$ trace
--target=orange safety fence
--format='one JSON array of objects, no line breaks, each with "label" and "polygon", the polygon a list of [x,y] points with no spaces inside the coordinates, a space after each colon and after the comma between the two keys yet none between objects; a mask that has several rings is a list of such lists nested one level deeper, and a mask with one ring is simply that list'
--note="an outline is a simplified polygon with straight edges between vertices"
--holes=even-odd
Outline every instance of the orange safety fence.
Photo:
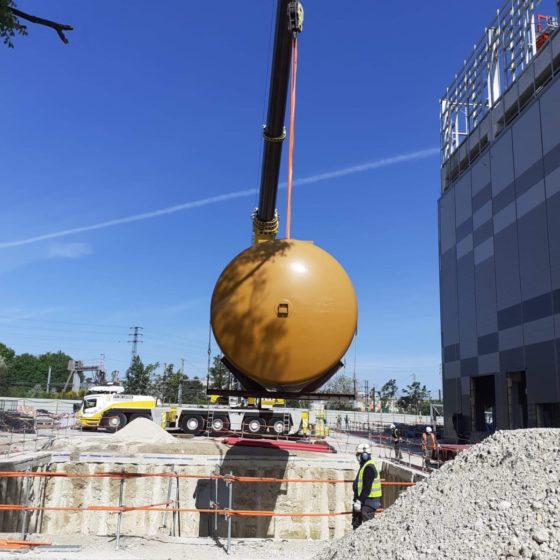
[{"label": "orange safety fence", "polygon": [[[93,473],[71,473],[60,471],[51,472],[47,471],[0,471],[0,478],[36,477],[71,478],[99,478],[124,479],[159,477],[166,478],[210,479],[246,483],[252,482],[259,483],[326,483],[330,484],[345,483],[352,483],[354,480],[346,479],[283,479],[267,477],[257,477],[226,475],[196,474],[184,474],[172,472],[142,473],[119,472],[101,471]],[[385,486],[414,486],[416,482],[403,482],[385,481],[383,478],[380,483]]]},{"label": "orange safety fence", "polygon": [[[168,507],[161,507],[161,505],[151,506],[135,506],[131,507],[125,506],[30,506],[15,504],[0,504],[0,511],[102,511],[112,513],[123,513],[131,511],[147,511],[173,513],[173,512],[184,513],[205,513],[229,516],[250,517],[328,517],[344,515],[350,515],[352,511],[338,512],[308,512],[304,513],[290,512],[277,512],[271,511],[222,509],[200,508]],[[382,512],[384,509],[377,509],[376,512]]]},{"label": "orange safety fence", "polygon": [[[219,503],[213,502],[216,507],[208,508],[193,508],[181,507],[178,499],[153,504],[138,506],[122,506],[122,486],[126,479],[149,478],[157,477],[168,478],[175,478],[177,482],[179,478],[224,480],[230,487],[230,494],[229,505],[232,505],[231,484],[235,482],[244,483],[322,483],[333,484],[354,482],[350,480],[326,479],[282,479],[267,477],[256,477],[227,475],[191,474],[183,474],[172,472],[142,473],[116,472],[103,471],[94,473],[78,473],[35,471],[0,471],[0,478],[66,478],[71,479],[82,478],[107,478],[121,481],[121,500],[120,505],[44,506],[37,506],[28,504],[0,504],[0,511],[20,511],[25,515],[30,512],[62,511],[85,512],[91,511],[106,512],[118,515],[119,519],[117,529],[117,543],[120,538],[120,516],[124,513],[134,511],[145,511],[169,513],[192,513],[222,515],[230,522],[233,517],[328,517],[351,515],[353,511],[325,512],[281,512],[261,510],[244,510],[220,507]],[[382,486],[414,486],[415,482],[394,482],[382,480]],[[0,549],[6,547],[0,541]],[[382,512],[381,508],[376,512]]]},{"label": "orange safety fence", "polygon": [[15,549],[20,550],[27,550],[35,546],[49,546],[52,544],[49,542],[35,541],[20,540],[6,539],[0,539],[0,550],[4,550],[8,549],[10,550]]}]

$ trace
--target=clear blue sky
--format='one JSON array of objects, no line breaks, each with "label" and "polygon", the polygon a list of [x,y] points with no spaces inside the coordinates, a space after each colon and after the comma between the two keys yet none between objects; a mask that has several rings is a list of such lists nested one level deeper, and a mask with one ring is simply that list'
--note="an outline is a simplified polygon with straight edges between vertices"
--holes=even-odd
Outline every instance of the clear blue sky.
[{"label": "clear blue sky", "polygon": [[[130,1],[19,0],[19,9],[74,25],[64,46],[53,31],[31,25],[28,38],[15,37],[15,49],[0,48],[2,130],[0,152],[3,156],[0,231],[0,339],[20,353],[64,350],[77,359],[94,359],[104,352],[109,370],[125,370],[130,359],[129,326],[143,326],[142,360],[179,363],[184,357],[188,375],[206,375],[209,301],[216,278],[232,257],[251,243],[250,215],[257,202],[252,194],[118,225],[10,246],[14,242],[258,187],[261,147],[260,127],[264,120],[274,5],[273,0],[215,1]],[[300,39],[295,165],[295,178],[304,178],[439,147],[438,99],[499,4],[488,0],[413,2],[306,0],[304,32]],[[292,237],[313,240],[341,261],[354,282],[359,302],[359,328],[355,366],[358,377],[378,386],[394,376],[402,387],[415,376],[436,392],[439,387],[440,347],[436,203],[439,192],[439,154],[432,155],[319,181],[295,188]],[[346,359],[351,374],[354,367],[354,346]],[[283,220],[285,191],[280,192],[279,211]]]}]

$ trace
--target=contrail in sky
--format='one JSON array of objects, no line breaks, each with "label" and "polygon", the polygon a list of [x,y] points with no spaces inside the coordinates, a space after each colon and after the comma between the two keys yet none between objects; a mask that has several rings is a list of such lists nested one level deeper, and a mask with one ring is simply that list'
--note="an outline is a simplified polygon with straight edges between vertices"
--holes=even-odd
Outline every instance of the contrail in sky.
[{"label": "contrail in sky", "polygon": [[[4,242],[0,242],[0,249],[18,247],[43,241],[106,228],[154,218],[165,215],[240,198],[254,195],[259,191],[254,188],[214,196],[180,204],[161,209],[106,221],[95,224],[58,231],[24,239]],[[362,172],[405,162],[422,159],[439,154],[439,148],[430,148],[422,150],[380,159],[362,164],[294,180],[294,185],[306,185]],[[285,188],[285,182],[279,188]]]}]

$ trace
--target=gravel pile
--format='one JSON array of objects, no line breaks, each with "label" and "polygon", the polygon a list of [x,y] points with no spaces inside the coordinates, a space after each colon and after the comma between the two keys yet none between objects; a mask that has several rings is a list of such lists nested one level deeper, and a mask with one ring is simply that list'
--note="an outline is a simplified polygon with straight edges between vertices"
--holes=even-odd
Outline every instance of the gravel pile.
[{"label": "gravel pile", "polygon": [[134,442],[156,444],[165,444],[167,443],[174,444],[177,440],[153,421],[147,418],[140,417],[134,420],[112,436],[111,440],[125,443],[130,442]]},{"label": "gravel pile", "polygon": [[525,558],[544,560],[558,560],[560,556],[560,429],[532,429],[498,432],[481,443],[470,448],[427,479],[405,492],[388,510],[346,537],[332,543],[317,556],[315,560],[354,560],[358,558],[392,560],[488,560]]}]

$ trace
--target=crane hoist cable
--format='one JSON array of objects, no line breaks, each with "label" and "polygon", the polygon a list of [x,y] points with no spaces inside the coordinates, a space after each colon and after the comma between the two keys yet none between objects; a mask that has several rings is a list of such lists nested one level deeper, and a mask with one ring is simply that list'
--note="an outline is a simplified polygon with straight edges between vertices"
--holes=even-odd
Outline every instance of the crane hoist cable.
[{"label": "crane hoist cable", "polygon": [[291,231],[291,211],[293,176],[293,158],[294,138],[295,116],[296,92],[297,58],[297,36],[295,32],[292,41],[291,74],[290,97],[289,133],[288,144],[288,157],[287,188],[286,223],[286,239],[290,239]]}]

